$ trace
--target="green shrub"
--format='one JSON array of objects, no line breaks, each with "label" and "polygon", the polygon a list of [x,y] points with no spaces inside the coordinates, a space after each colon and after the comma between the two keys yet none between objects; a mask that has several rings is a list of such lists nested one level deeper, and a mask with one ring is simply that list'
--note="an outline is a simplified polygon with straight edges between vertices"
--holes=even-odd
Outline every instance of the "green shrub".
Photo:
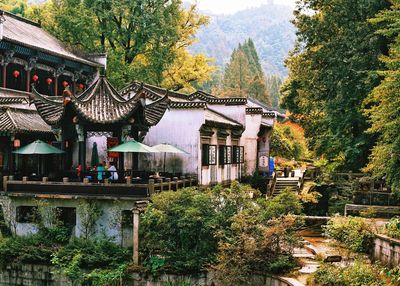
[{"label": "green shrub", "polygon": [[265,219],[277,218],[283,215],[290,214],[300,214],[303,207],[297,194],[291,190],[287,189],[282,192],[276,196],[270,199],[266,202],[264,207],[261,211]]},{"label": "green shrub", "polygon": [[55,227],[47,229],[41,229],[39,233],[27,236],[11,237],[0,240],[0,266],[3,267],[10,263],[28,263],[47,264],[51,264],[51,257],[54,251],[55,251],[69,240],[70,230],[64,227]]},{"label": "green shrub", "polygon": [[386,280],[381,274],[381,269],[375,266],[373,266],[362,260],[358,259],[353,264],[344,266],[336,266],[333,264],[322,264],[318,271],[314,273],[312,279],[313,285],[324,286],[383,286],[388,285]]},{"label": "green shrub", "polygon": [[100,268],[114,268],[119,266],[123,263],[130,261],[131,255],[129,251],[110,241],[103,239],[95,241],[75,238],[68,244],[60,248],[53,256],[52,263],[61,270],[68,267],[73,261],[75,257],[75,261],[79,255],[79,267],[83,269],[90,270]]},{"label": "green shrub", "polygon": [[[212,205],[211,197],[207,193],[203,193],[193,188],[188,188],[173,192],[163,192],[152,197],[152,202],[146,210],[141,219],[141,248],[144,252],[146,257],[158,255],[165,259],[165,267],[180,273],[193,272],[197,272],[213,261],[217,246],[217,242],[214,235],[215,223],[215,210]],[[150,263],[152,258],[147,258],[149,270],[154,270],[154,264]]]},{"label": "green shrub", "polygon": [[390,237],[397,239],[400,239],[400,219],[399,217],[395,217],[391,219],[390,220],[385,226],[384,229],[384,234],[385,234]]},{"label": "green shrub", "polygon": [[372,248],[373,244],[374,233],[369,223],[365,221],[365,219],[357,217],[345,217],[337,216],[330,219],[325,227],[325,235],[339,242],[348,248],[355,252],[365,253],[369,253]]}]

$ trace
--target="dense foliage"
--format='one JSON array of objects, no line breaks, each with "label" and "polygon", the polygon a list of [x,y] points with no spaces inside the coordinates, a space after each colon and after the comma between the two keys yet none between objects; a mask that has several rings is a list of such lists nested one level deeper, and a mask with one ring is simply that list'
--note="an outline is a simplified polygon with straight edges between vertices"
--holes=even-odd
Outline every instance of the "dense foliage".
[{"label": "dense foliage", "polygon": [[248,186],[233,183],[229,189],[217,186],[204,192],[189,188],[176,192],[164,192],[154,196],[151,204],[143,215],[141,225],[141,247],[146,266],[153,272],[173,271],[178,272],[194,272],[210,269],[214,270],[220,281],[226,285],[245,285],[249,282],[245,279],[256,270],[262,273],[277,273],[284,272],[292,268],[295,262],[289,252],[298,241],[294,233],[298,223],[295,218],[288,214],[297,214],[301,212],[302,207],[296,195],[292,192],[285,192],[270,200],[261,197],[257,199],[260,193]]},{"label": "dense foliage", "polygon": [[379,28],[367,21],[380,11],[388,7],[389,3],[385,0],[365,0],[359,1],[337,0],[320,1],[316,0],[300,0],[296,8],[294,23],[298,30],[297,35],[297,45],[286,62],[289,69],[289,77],[283,88],[283,107],[289,109],[293,115],[304,126],[309,145],[318,155],[323,155],[331,162],[336,163],[336,169],[349,170],[358,170],[366,164],[369,151],[373,144],[373,136],[365,133],[369,126],[362,110],[362,104],[367,95],[379,82],[379,78],[371,73],[381,67],[379,55],[386,52],[385,40],[374,32]]},{"label": "dense foliage", "polygon": [[[113,281],[119,281],[122,275],[124,274],[131,257],[130,251],[119,246],[108,240],[100,239],[95,240],[75,239],[52,254],[51,262],[56,267],[57,271],[68,277],[71,281],[85,285],[104,285],[105,280]],[[98,284],[93,283],[97,281]]]},{"label": "dense foliage", "polygon": [[383,78],[380,84],[371,93],[365,102],[366,108],[366,112],[372,124],[369,132],[379,136],[375,146],[373,148],[369,163],[365,170],[372,173],[376,177],[386,176],[387,181],[391,184],[394,190],[400,190],[400,99],[399,95],[400,91],[400,32],[399,28],[400,22],[400,2],[397,0],[393,0],[391,8],[380,13],[375,18],[370,21],[379,28],[378,34],[387,38],[391,43],[389,53],[381,56],[381,60],[385,65],[385,70],[382,70],[377,74]]},{"label": "dense foliage", "polygon": [[333,264],[323,264],[313,275],[313,279],[312,283],[306,285],[315,286],[313,285],[324,286],[366,286],[364,285],[373,286],[381,286],[390,285],[383,275],[381,271],[382,269],[376,266],[372,266],[367,262],[361,259],[357,259],[353,264],[342,266],[337,266]]},{"label": "dense foliage", "polygon": [[136,80],[144,81],[151,84],[161,85],[169,89],[192,91],[194,85],[208,80],[213,69],[210,65],[210,60],[201,54],[191,55],[186,48],[194,42],[194,36],[199,27],[207,24],[208,18],[198,14],[196,6],[192,5],[187,9],[183,8],[181,0],[166,1],[162,0],[128,1],[88,0],[83,1],[77,0],[44,1],[38,4],[28,6],[28,0],[7,0],[0,3],[0,8],[12,11],[42,23],[43,27],[60,39],[72,49],[78,49],[87,52],[106,52],[108,56],[107,75],[113,84],[120,88]]},{"label": "dense foliage", "polygon": [[249,39],[238,46],[232,53],[231,58],[225,69],[220,93],[224,96],[238,97],[236,96],[245,97],[249,97],[257,99],[271,106],[271,100],[267,89],[265,76],[260,63],[259,57],[252,39]]},{"label": "dense foliage", "polygon": [[195,188],[189,188],[176,192],[165,192],[152,198],[152,203],[148,208],[142,218],[141,223],[141,237],[142,249],[146,249],[148,256],[148,264],[160,263],[156,260],[150,260],[153,255],[161,255],[165,260],[166,265],[173,266],[177,272],[195,272],[211,261],[216,250],[216,241],[213,235],[214,216],[215,212],[212,206],[211,198],[207,194],[198,192]]},{"label": "dense foliage", "polygon": [[362,218],[358,217],[345,217],[337,216],[330,219],[325,227],[325,235],[330,238],[334,239],[344,246],[355,252],[368,253],[371,251],[373,243],[374,233],[370,224]]},{"label": "dense foliage", "polygon": [[282,123],[277,123],[274,125],[274,129],[270,138],[270,142],[271,156],[276,156],[288,159],[292,159],[299,160],[306,158],[308,156],[308,152],[306,144],[304,137],[304,130],[295,124],[291,123],[280,124]]},{"label": "dense foliage", "polygon": [[400,239],[400,218],[398,217],[393,217],[395,218],[391,218],[389,222],[385,224],[383,231],[383,233],[390,237],[397,239]]}]

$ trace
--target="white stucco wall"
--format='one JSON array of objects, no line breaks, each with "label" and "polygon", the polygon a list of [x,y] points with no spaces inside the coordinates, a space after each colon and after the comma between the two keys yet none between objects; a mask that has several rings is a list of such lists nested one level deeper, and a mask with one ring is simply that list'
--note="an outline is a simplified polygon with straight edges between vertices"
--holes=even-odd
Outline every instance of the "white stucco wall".
[{"label": "white stucco wall", "polygon": [[244,167],[244,172],[247,176],[253,174],[257,167],[257,144],[258,144],[257,140],[258,136],[257,135],[260,130],[261,123],[262,119],[262,114],[246,114],[245,119],[245,130],[242,135],[242,137],[240,141],[240,145],[244,146],[244,158],[245,162]]},{"label": "white stucco wall", "polygon": [[[126,210],[129,211],[135,206],[134,200],[116,200],[96,200],[96,204],[97,204],[102,213],[96,224],[96,233],[94,237],[106,236],[112,238],[117,243],[123,243],[123,245],[128,246],[132,245],[132,229],[125,229],[121,232],[118,215],[122,215],[122,211]],[[37,206],[37,199],[31,198],[14,198],[2,197],[0,204],[4,211],[6,212],[10,211],[10,216],[6,215],[6,219],[9,221],[13,221],[12,225],[17,235],[27,235],[38,232],[37,226],[32,223],[16,223],[16,208],[20,206]],[[76,208],[76,225],[73,230],[73,235],[79,237],[83,236],[82,219],[80,215],[79,206],[86,199],[47,199],[45,201],[49,207],[67,207]],[[6,207],[5,204],[11,204]],[[121,241],[121,235],[123,238]]]},{"label": "white stucco wall", "polygon": [[[166,154],[166,161],[165,163],[167,172],[176,172],[198,174],[198,158],[202,156],[199,153],[199,130],[204,121],[204,109],[173,109],[167,110],[160,122],[155,126],[151,127],[144,140],[145,144],[152,146],[163,143],[171,144],[189,153],[190,154]],[[139,154],[139,169],[144,169],[162,171],[164,156],[164,153],[159,154]]]}]

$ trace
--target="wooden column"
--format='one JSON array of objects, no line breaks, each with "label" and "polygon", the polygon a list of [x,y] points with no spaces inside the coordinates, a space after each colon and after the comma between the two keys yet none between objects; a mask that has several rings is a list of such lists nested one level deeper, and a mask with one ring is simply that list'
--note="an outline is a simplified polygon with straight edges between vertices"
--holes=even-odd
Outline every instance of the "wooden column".
[{"label": "wooden column", "polygon": [[84,141],[79,141],[79,164],[81,165],[82,169],[82,170],[86,170],[86,142]]},{"label": "wooden column", "polygon": [[139,265],[139,209],[136,208],[132,210],[133,216],[133,264],[135,265]]},{"label": "wooden column", "polygon": [[6,78],[7,78],[6,76],[7,64],[3,64],[3,86],[1,87],[6,88]]},{"label": "wooden column", "polygon": [[27,78],[26,91],[29,92],[30,92],[30,83],[31,71],[28,67],[27,72]]},{"label": "wooden column", "polygon": [[54,90],[54,96],[58,96],[58,76],[55,76],[54,79],[54,85],[55,83]]}]

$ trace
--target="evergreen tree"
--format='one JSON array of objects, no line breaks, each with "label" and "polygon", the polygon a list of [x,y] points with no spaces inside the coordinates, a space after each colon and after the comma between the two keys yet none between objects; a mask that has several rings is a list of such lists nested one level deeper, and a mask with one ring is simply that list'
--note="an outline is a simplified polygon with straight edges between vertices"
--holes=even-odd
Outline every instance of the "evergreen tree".
[{"label": "evergreen tree", "polygon": [[376,18],[371,21],[384,27],[377,32],[382,35],[388,38],[392,43],[390,47],[389,54],[381,57],[386,66],[387,70],[378,72],[384,79],[371,93],[365,102],[367,108],[366,112],[371,121],[372,125],[369,131],[379,135],[377,143],[372,150],[369,163],[365,170],[371,172],[376,176],[381,177],[385,175],[395,191],[400,191],[400,89],[400,1],[394,0],[391,9],[378,14]]},{"label": "evergreen tree", "polygon": [[267,89],[271,99],[271,104],[274,109],[278,109],[279,111],[280,97],[280,89],[283,81],[281,77],[278,75],[268,75],[266,79],[266,83]]},{"label": "evergreen tree", "polygon": [[222,90],[221,94],[224,96],[232,96],[251,97],[259,100],[269,105],[272,104],[268,93],[264,75],[256,49],[252,40],[249,39],[242,44],[239,44],[238,48],[234,50],[231,56],[230,62],[227,64],[223,78],[222,85]]},{"label": "evergreen tree", "polygon": [[378,59],[379,54],[385,49],[385,43],[380,36],[375,34],[376,27],[367,21],[380,11],[388,7],[389,3],[385,0],[361,0],[357,1],[341,0],[300,0],[296,7],[294,23],[298,30],[298,44],[286,62],[289,69],[289,77],[283,88],[283,107],[289,110],[304,127],[311,149],[315,151],[317,155],[324,155],[330,161],[332,169],[353,170],[358,170],[366,164],[370,149],[373,144],[373,136],[365,133],[368,127],[368,123],[362,111],[362,103],[365,98],[378,83],[379,79],[370,72],[377,70],[381,65]]}]

